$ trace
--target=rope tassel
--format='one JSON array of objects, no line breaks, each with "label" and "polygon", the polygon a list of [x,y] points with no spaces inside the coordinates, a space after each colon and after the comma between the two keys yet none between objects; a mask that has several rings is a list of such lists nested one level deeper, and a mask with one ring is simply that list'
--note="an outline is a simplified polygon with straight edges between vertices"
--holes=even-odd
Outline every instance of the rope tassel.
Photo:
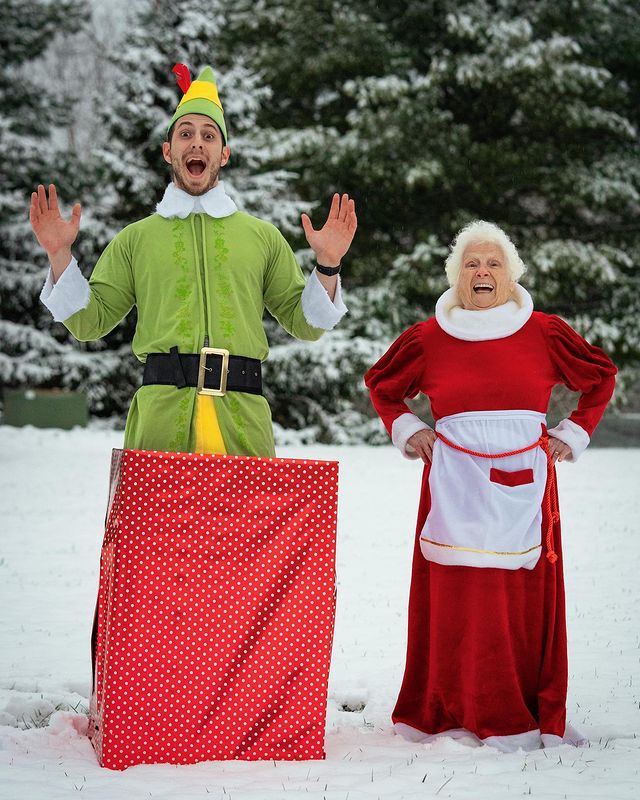
[{"label": "rope tassel", "polygon": [[558,559],[558,555],[554,552],[553,527],[555,523],[559,522],[560,517],[556,499],[556,476],[553,462],[548,442],[548,437],[545,436],[540,438],[540,444],[547,456],[548,474],[544,498],[545,510],[548,517],[548,521],[546,541],[547,552],[546,556],[551,564],[555,564]]}]

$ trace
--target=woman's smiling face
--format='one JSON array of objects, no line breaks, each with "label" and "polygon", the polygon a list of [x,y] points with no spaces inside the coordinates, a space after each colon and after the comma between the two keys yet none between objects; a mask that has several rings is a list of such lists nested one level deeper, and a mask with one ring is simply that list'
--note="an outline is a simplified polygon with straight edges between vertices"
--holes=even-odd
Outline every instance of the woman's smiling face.
[{"label": "woman's smiling face", "polygon": [[484,242],[478,241],[470,244],[465,248],[456,288],[461,306],[467,310],[484,310],[504,304],[511,298],[514,285],[503,250],[496,242]]}]

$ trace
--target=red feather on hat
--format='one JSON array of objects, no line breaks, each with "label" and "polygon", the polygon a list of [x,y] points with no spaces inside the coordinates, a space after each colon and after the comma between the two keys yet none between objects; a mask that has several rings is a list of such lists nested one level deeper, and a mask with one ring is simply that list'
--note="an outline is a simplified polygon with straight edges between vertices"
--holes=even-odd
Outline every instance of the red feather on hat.
[{"label": "red feather on hat", "polygon": [[175,75],[177,84],[184,94],[187,92],[191,83],[191,78],[189,70],[187,66],[178,62],[172,69],[172,71]]}]

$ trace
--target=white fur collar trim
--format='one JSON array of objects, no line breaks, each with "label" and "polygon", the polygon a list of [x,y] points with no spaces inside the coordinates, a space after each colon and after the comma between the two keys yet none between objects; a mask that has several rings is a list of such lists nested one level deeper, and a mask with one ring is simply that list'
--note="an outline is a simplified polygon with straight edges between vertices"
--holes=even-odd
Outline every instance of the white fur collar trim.
[{"label": "white fur collar trim", "polygon": [[172,181],[167,187],[162,200],[156,205],[156,213],[165,218],[177,217],[184,219],[192,213],[205,213],[212,217],[217,218],[229,216],[238,210],[236,204],[225,192],[223,181],[219,183],[203,195],[197,196],[191,195],[175,186]]},{"label": "white fur collar trim", "polygon": [[437,301],[435,311],[436,321],[445,332],[458,339],[469,341],[479,341],[506,338],[521,329],[529,319],[533,311],[533,302],[529,293],[517,283],[514,290],[514,299],[494,308],[478,311],[465,310],[460,306],[455,288],[448,289]]}]

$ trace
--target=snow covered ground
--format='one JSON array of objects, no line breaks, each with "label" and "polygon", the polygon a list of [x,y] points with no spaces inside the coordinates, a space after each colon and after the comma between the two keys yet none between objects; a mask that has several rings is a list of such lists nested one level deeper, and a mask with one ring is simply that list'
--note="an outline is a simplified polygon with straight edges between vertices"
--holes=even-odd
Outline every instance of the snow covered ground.
[{"label": "snow covered ground", "polygon": [[0,654],[0,798],[10,800],[146,798],[214,798],[218,800],[284,800],[295,798],[362,800],[432,797],[489,800],[518,797],[616,800],[640,798],[640,640],[637,611],[640,607],[639,450],[590,450],[574,465],[561,465],[559,471],[565,553],[570,647],[569,718],[589,736],[591,746],[509,754],[446,739],[430,745],[413,745],[393,735],[389,720],[403,668],[408,582],[420,468],[390,448],[289,447],[278,455],[339,460],[341,484],[338,559],[339,595],[324,762],[211,762],[190,766],[144,765],[119,773],[99,768],[84,731],[90,679],[89,637],[95,600],[111,447],[122,446],[120,433],[90,429],[64,432],[0,427],[0,604],[2,623]]}]

